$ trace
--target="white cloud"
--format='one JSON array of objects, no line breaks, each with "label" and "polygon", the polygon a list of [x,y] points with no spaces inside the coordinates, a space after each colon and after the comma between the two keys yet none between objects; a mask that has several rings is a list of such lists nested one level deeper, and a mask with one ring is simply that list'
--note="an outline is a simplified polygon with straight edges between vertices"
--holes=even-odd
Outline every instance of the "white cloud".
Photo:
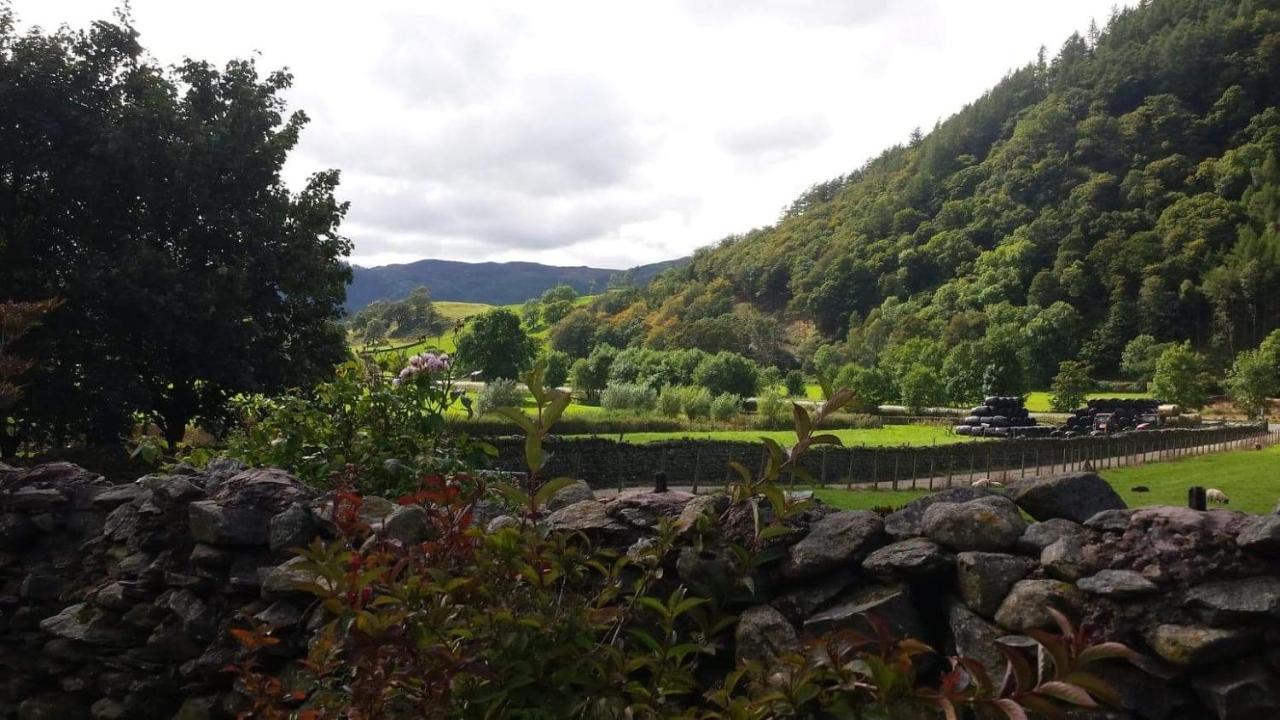
[{"label": "white cloud", "polygon": [[[1054,51],[1071,32],[1105,20],[1114,1],[985,0],[962,3],[914,0],[658,0],[644,3],[604,3],[582,0],[431,2],[372,0],[361,2],[133,0],[133,13],[145,46],[164,63],[191,56],[218,62],[259,52],[264,70],[288,65],[297,78],[289,100],[313,118],[287,168],[292,182],[321,167],[343,170],[342,196],[353,202],[344,231],[355,240],[355,261],[370,264],[430,257],[472,260],[524,260],[619,267],[680,256],[731,233],[767,224],[805,187],[854,169],[919,126],[927,129],[998,81],[1008,69],[1029,62],[1042,42]],[[80,25],[109,15],[119,0],[15,0],[14,7],[23,23]]]}]

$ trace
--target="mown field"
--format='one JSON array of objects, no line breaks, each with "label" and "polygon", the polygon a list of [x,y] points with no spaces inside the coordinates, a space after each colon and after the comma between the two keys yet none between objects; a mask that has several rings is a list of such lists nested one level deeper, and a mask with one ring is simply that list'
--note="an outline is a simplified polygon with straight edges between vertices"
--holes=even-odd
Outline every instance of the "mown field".
[{"label": "mown field", "polygon": [[[1221,489],[1230,499],[1229,509],[1261,514],[1270,512],[1280,500],[1280,446],[1273,446],[1260,451],[1246,450],[1221,453],[1141,466],[1120,468],[1103,471],[1102,475],[1132,507],[1156,505],[1185,505],[1188,488],[1196,484]],[[870,509],[877,506],[898,506],[929,493],[926,491],[903,491],[820,489],[815,494],[826,503],[845,509]],[[1147,486],[1150,492],[1133,492],[1132,487]]]}]

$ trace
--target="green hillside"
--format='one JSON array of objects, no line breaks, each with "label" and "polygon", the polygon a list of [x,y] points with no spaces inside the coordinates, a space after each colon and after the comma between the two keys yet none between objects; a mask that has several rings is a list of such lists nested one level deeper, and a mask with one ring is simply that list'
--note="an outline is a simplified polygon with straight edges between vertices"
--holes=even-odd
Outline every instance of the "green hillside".
[{"label": "green hillside", "polygon": [[1015,70],[959,113],[845,176],[816,185],[792,204],[775,225],[730,237],[623,299],[615,294],[594,306],[603,334],[656,348],[690,347],[741,352],[770,363],[838,366],[850,362],[894,368],[901,360],[923,364],[949,383],[950,397],[972,397],[984,385],[1015,392],[1048,386],[1061,360],[1083,358],[1099,377],[1117,377],[1125,344],[1142,333],[1162,342],[1187,340],[1219,368],[1280,324],[1280,265],[1280,17],[1275,0],[1156,0],[1119,12],[1106,23]]}]

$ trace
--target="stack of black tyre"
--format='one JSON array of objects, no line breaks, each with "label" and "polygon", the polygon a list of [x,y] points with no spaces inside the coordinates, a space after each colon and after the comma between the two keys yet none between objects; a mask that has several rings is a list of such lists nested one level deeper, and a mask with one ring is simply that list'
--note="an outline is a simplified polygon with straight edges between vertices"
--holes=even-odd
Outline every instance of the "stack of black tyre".
[{"label": "stack of black tyre", "polygon": [[970,415],[953,428],[957,435],[971,436],[1008,437],[1041,436],[1047,435],[1052,429],[1044,426],[1039,426],[1026,410],[1023,397],[1015,396],[987,396],[982,405],[970,409]]},{"label": "stack of black tyre", "polygon": [[1054,437],[1075,437],[1089,435],[1097,436],[1141,428],[1145,422],[1143,416],[1157,416],[1159,403],[1153,399],[1129,399],[1109,398],[1109,399],[1089,399],[1085,407],[1077,409],[1062,427],[1053,432]]}]

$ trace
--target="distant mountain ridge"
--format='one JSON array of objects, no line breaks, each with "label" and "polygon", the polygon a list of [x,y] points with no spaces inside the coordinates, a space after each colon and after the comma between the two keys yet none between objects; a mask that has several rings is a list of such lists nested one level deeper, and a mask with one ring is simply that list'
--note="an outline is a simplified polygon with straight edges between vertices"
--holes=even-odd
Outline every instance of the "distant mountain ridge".
[{"label": "distant mountain ridge", "polygon": [[546,290],[564,283],[583,294],[603,291],[613,282],[626,278],[637,284],[644,284],[668,268],[681,266],[689,260],[681,258],[620,270],[585,267],[553,266],[530,262],[478,263],[428,259],[409,263],[371,267],[353,266],[353,280],[348,289],[345,307],[348,312],[355,312],[377,300],[394,300],[404,298],[415,288],[426,285],[433,299],[502,305],[518,303],[539,296]]}]

